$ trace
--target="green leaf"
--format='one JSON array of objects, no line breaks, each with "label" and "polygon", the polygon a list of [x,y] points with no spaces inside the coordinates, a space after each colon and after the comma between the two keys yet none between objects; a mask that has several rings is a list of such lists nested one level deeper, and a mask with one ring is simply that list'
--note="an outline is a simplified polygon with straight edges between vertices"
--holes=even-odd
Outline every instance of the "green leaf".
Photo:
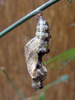
[{"label": "green leaf", "polygon": [[75,53],[75,48],[71,49],[63,53],[61,53],[61,54],[54,57],[53,58],[48,60],[44,62],[45,65],[52,62],[53,61],[57,60],[58,58],[60,61],[60,58],[64,57],[64,58],[68,56],[68,55],[73,53],[74,55]]},{"label": "green leaf", "polygon": [[45,91],[42,91],[41,95],[40,96],[40,100],[45,100]]},{"label": "green leaf", "polygon": [[75,55],[73,55],[68,61],[64,63],[58,71],[58,72],[62,70],[62,68],[68,64],[70,62],[75,59]]},{"label": "green leaf", "polygon": [[72,0],[68,0],[70,4],[72,1]]},{"label": "green leaf", "polygon": [[55,57],[51,59],[49,59],[49,60],[44,62],[44,64],[49,64],[51,65],[46,68],[49,69],[50,69],[54,67],[57,69],[68,64],[70,61],[75,60],[75,55],[74,57],[75,53],[75,48],[72,49],[67,51],[59,55],[58,55]]}]

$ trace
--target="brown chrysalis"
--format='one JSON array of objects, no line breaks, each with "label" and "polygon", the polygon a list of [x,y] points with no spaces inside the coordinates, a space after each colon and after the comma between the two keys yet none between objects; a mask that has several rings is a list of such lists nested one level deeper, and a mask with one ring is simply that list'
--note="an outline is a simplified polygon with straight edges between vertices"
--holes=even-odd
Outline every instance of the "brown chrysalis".
[{"label": "brown chrysalis", "polygon": [[37,92],[39,88],[40,89],[43,88],[43,83],[42,81],[46,78],[47,74],[47,70],[42,61],[42,59],[43,55],[49,52],[49,47],[48,49],[49,45],[49,39],[51,38],[50,33],[50,29],[48,23],[45,19],[40,13],[37,19],[36,33],[35,37],[28,41],[26,45],[24,47],[25,54],[27,66],[28,71],[30,75],[32,82],[32,86]]}]

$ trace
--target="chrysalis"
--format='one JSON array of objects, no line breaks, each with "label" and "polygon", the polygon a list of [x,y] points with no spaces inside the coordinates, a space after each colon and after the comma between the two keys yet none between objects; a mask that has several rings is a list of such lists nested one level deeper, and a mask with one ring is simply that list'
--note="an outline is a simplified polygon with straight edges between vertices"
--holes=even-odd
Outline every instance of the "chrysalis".
[{"label": "chrysalis", "polygon": [[43,88],[43,83],[42,81],[46,78],[47,74],[47,70],[42,61],[42,56],[47,53],[49,52],[48,45],[49,47],[49,39],[51,38],[50,33],[50,29],[48,23],[40,13],[37,19],[36,33],[35,37],[28,41],[26,45],[24,47],[25,54],[27,66],[28,71],[30,75],[32,82],[32,86],[37,92],[39,88],[40,89]]}]

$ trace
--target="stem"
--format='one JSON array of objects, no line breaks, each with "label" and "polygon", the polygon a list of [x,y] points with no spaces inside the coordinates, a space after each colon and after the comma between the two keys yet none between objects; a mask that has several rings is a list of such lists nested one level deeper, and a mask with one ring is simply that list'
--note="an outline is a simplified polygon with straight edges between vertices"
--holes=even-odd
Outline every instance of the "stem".
[{"label": "stem", "polygon": [[14,29],[18,26],[20,25],[32,17],[41,12],[50,6],[54,4],[59,1],[61,0],[51,0],[47,2],[41,6],[31,12],[16,22],[1,32],[0,33],[0,38],[5,35],[9,32]]},{"label": "stem", "polygon": [[67,73],[66,75],[62,75],[60,78],[53,82],[47,85],[43,88],[43,91],[45,91],[51,87],[52,86],[58,84],[58,83],[67,81],[69,79],[69,75]]},{"label": "stem", "polygon": [[16,89],[16,87],[11,80],[6,71],[3,66],[2,68],[1,66],[1,69],[4,73],[7,79],[10,83],[14,89],[20,97],[22,100],[25,100],[25,98],[18,89],[17,87]]}]

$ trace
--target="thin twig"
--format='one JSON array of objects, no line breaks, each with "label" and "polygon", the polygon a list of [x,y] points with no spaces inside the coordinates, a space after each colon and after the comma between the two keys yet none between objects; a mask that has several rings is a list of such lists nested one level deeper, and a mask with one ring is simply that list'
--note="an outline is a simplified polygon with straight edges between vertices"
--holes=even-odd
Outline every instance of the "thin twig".
[{"label": "thin twig", "polygon": [[14,89],[20,97],[22,100],[25,100],[25,98],[20,91],[19,91],[11,80],[6,71],[3,66],[2,68],[1,66],[1,69],[4,73],[7,78],[7,79],[10,83]]},{"label": "thin twig", "polygon": [[41,12],[50,6],[54,4],[59,1],[61,0],[51,0],[47,2],[33,11],[28,14],[13,24],[1,32],[0,33],[0,38],[5,35],[9,32],[14,29],[18,26],[20,25],[32,17]]}]

